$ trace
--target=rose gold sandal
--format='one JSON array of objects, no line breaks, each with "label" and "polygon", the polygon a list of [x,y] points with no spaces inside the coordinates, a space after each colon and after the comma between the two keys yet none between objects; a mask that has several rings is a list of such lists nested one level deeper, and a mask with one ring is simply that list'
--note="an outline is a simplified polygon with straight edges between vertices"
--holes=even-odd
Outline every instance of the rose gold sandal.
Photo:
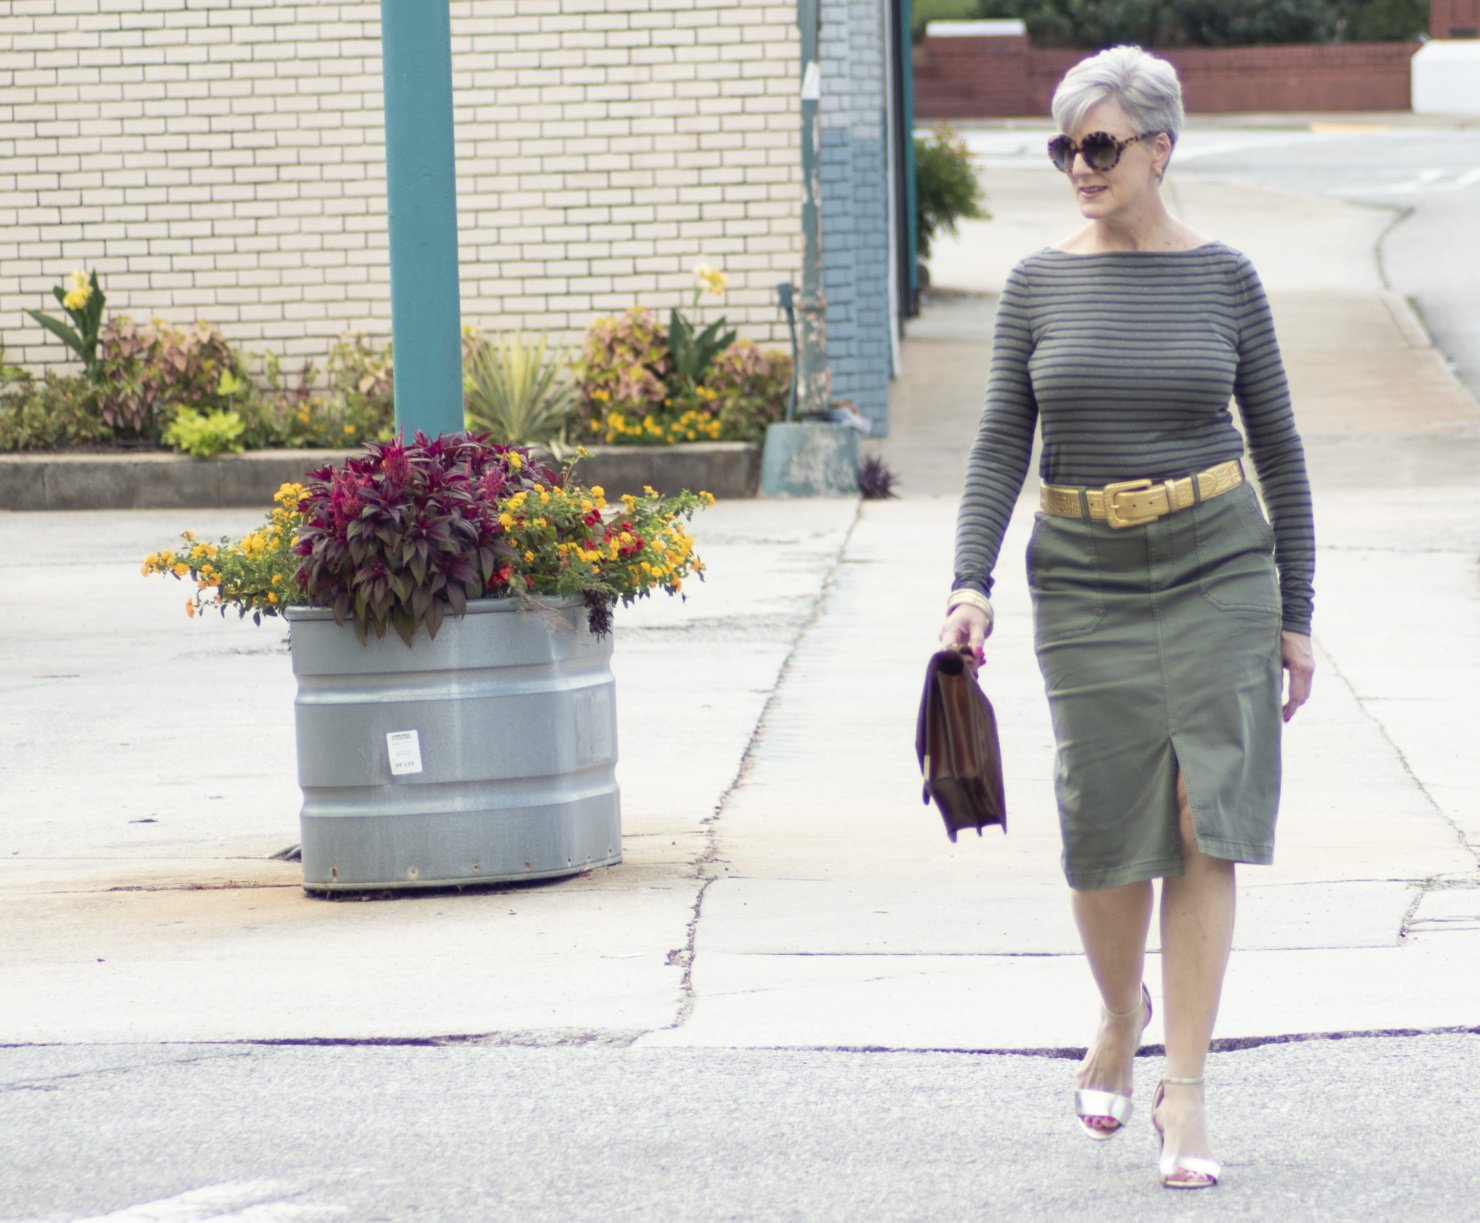
[{"label": "rose gold sandal", "polygon": [[[1075,1094],[1075,1112],[1081,1126],[1092,1140],[1107,1141],[1125,1127],[1133,1114],[1133,1103],[1130,1097],[1115,1092],[1096,1089],[1076,1089]],[[1129,1018],[1144,1008],[1145,1016],[1141,1028],[1142,1035],[1152,1018],[1152,1006],[1148,991],[1143,983],[1141,1001],[1130,1011],[1122,1013],[1111,1012],[1102,1006],[1107,1016],[1120,1019]],[[1114,1121],[1114,1126],[1094,1125],[1094,1121]],[[1137,1048],[1141,1042],[1138,1033]]]}]

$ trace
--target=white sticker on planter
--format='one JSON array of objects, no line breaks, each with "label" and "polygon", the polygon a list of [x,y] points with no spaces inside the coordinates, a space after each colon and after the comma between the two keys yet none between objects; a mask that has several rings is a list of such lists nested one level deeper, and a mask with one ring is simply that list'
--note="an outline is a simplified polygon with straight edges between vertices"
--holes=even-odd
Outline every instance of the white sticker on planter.
[{"label": "white sticker on planter", "polygon": [[415,729],[410,731],[391,732],[386,735],[389,757],[390,770],[393,776],[401,776],[421,773],[423,769],[418,733]]}]

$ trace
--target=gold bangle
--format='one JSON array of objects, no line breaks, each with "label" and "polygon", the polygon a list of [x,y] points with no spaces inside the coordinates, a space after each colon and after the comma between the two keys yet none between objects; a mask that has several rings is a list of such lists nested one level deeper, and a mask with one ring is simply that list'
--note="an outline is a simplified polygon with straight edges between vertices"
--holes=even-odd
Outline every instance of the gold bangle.
[{"label": "gold bangle", "polygon": [[953,591],[949,596],[946,610],[948,616],[957,606],[970,605],[984,612],[987,617],[989,632],[994,622],[994,613],[992,605],[987,597],[974,590],[967,588],[962,588]]}]

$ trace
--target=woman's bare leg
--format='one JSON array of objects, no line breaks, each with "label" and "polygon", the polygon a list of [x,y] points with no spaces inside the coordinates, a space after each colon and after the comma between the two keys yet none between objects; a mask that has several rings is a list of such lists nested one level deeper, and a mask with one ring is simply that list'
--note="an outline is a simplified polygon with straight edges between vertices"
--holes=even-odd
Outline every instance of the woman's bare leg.
[{"label": "woman's bare leg", "polygon": [[[1166,1072],[1168,1078],[1201,1078],[1219,1004],[1223,979],[1231,947],[1235,912],[1235,875],[1233,862],[1203,854],[1197,848],[1186,787],[1179,773],[1177,784],[1185,874],[1163,880],[1161,924]],[[1202,1086],[1169,1084],[1157,1115],[1166,1133],[1166,1150],[1171,1156],[1212,1156],[1205,1129]]]},{"label": "woman's bare leg", "polygon": [[[1117,1015],[1102,1014],[1098,1033],[1076,1075],[1076,1085],[1082,1089],[1106,1090],[1131,1095],[1133,1060],[1146,1017],[1140,1006],[1146,941],[1154,897],[1151,883],[1146,881],[1103,890],[1071,892],[1073,913],[1106,1011]],[[1116,1129],[1115,1123],[1106,1119],[1094,1128]]]}]

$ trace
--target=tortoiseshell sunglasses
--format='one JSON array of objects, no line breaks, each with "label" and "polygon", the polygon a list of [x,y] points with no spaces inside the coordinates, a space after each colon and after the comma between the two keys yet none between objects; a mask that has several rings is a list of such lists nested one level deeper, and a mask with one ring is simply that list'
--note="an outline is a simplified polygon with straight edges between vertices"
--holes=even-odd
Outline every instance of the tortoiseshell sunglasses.
[{"label": "tortoiseshell sunglasses", "polygon": [[1145,132],[1124,141],[1118,139],[1105,132],[1095,132],[1086,136],[1082,142],[1077,144],[1067,135],[1058,135],[1048,143],[1048,153],[1055,167],[1065,173],[1069,172],[1076,155],[1082,154],[1090,167],[1097,171],[1108,171],[1117,165],[1125,148],[1144,138],[1158,133]]}]

